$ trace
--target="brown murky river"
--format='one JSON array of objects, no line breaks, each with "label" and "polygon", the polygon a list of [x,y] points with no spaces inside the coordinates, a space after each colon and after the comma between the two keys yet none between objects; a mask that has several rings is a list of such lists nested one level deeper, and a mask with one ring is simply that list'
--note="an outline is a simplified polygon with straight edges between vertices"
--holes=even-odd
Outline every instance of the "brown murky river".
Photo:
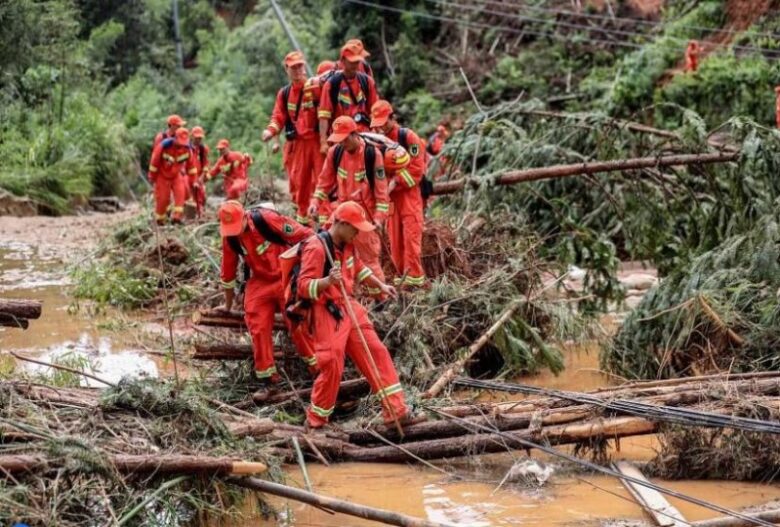
[{"label": "brown murky river", "polygon": [[[619,482],[606,476],[554,474],[543,488],[527,488],[509,483],[497,488],[506,470],[525,454],[519,453],[485,456],[442,468],[461,477],[456,479],[428,468],[402,465],[343,464],[326,467],[312,463],[307,466],[315,492],[430,519],[475,527],[494,525],[542,526],[575,524],[596,526],[607,520],[647,520]],[[94,314],[82,308],[74,314],[65,271],[66,262],[87,257],[98,231],[82,232],[79,237],[68,231],[83,223],[74,218],[57,220],[55,232],[41,238],[24,233],[52,226],[51,220],[38,218],[14,219],[0,217],[0,295],[6,298],[31,298],[44,300],[43,316],[26,331],[0,328],[0,355],[13,350],[48,361],[69,353],[86,356],[105,379],[116,380],[125,375],[166,375],[171,368],[159,357],[146,354],[136,338],[137,327],[123,325],[124,316],[113,312]],[[710,481],[657,481],[675,490],[734,509],[760,505],[780,498],[780,485]],[[245,519],[210,523],[214,527],[328,526],[339,527],[377,524],[341,515],[332,515],[296,502],[271,499],[281,514],[279,520],[263,519],[253,513],[255,504],[249,502],[244,506]],[[588,390],[611,383],[609,378],[599,372],[596,345],[572,345],[566,349],[566,371],[558,377],[545,373],[519,379],[525,383],[570,390]],[[643,461],[653,458],[655,445],[653,436],[621,440],[620,451],[613,454],[615,458]],[[691,521],[715,517],[717,513],[677,500],[669,500]],[[290,483],[303,487],[303,479],[297,466],[287,468]],[[508,400],[513,396],[481,394],[479,399]],[[534,454],[534,458],[555,466],[554,460]],[[102,226],[122,220],[104,219]],[[35,368],[22,363],[16,367]]]}]

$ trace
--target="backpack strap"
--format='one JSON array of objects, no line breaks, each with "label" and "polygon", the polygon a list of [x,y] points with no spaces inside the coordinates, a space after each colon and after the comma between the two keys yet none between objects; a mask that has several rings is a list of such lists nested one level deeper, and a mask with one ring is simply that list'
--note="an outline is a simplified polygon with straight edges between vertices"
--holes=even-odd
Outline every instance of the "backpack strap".
[{"label": "backpack strap", "polygon": [[408,128],[402,127],[400,127],[399,130],[398,141],[399,145],[403,147],[404,149],[408,151]]},{"label": "backpack strap", "polygon": [[228,244],[235,253],[239,255],[242,260],[245,255],[244,250],[239,241],[238,236],[229,236],[225,238],[227,239]]},{"label": "backpack strap", "polygon": [[263,212],[268,213],[278,214],[278,213],[269,209],[265,209],[262,211],[258,209],[254,209],[249,212],[253,222],[253,223],[257,231],[268,241],[278,245],[287,246],[291,245],[279,234],[273,230],[263,216]]},{"label": "backpack strap", "polygon": [[370,143],[366,142],[364,149],[364,163],[367,177],[370,187],[373,192],[374,189],[375,181],[375,164],[376,148]]},{"label": "backpack strap", "polygon": [[339,91],[340,91],[341,82],[344,77],[342,71],[337,71],[331,76],[329,80],[330,84],[330,95],[333,111],[337,108]]}]

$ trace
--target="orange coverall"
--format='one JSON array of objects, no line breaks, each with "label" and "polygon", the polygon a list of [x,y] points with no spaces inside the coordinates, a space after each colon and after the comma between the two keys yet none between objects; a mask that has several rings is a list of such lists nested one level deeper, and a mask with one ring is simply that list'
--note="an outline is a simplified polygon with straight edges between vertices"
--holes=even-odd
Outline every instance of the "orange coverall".
[{"label": "orange coverall", "polygon": [[192,200],[195,204],[198,218],[201,216],[206,200],[205,188],[202,178],[208,173],[209,167],[208,156],[211,150],[204,144],[200,144],[192,147],[196,168],[196,174],[188,174],[188,199]]},{"label": "orange coverall", "polygon": [[[315,236],[306,241],[302,251],[298,290],[301,297],[312,300],[314,331],[313,337],[314,349],[320,373],[315,380],[311,397],[311,404],[307,410],[307,420],[311,427],[325,426],[334,409],[345,363],[345,356],[349,356],[369,382],[372,392],[383,401],[383,417],[386,422],[392,422],[393,417],[386,405],[391,405],[397,417],[402,418],[408,411],[398,375],[389,352],[378,336],[364,308],[353,296],[354,283],[366,280],[373,273],[361,261],[352,245],[335,249],[333,256],[336,265],[341,267],[343,281],[353,309],[379,373],[377,380],[357,331],[349,317],[344,298],[337,284],[317,293],[316,282],[324,277],[323,272],[327,258],[323,242]],[[338,307],[342,317],[339,321],[326,309],[329,300]]]},{"label": "orange coverall", "polygon": [[[327,119],[331,122],[342,115],[346,115],[355,118],[358,112],[370,117],[370,109],[379,98],[373,78],[368,77],[368,93],[363,93],[357,75],[350,79],[342,78],[335,109],[331,97],[331,86],[332,78],[327,81],[322,88],[318,113],[318,118]],[[360,122],[358,126],[358,132],[369,132],[369,122]],[[353,101],[351,93],[355,96]]]},{"label": "orange coverall", "polygon": [[283,153],[283,162],[288,175],[289,190],[297,210],[295,219],[302,224],[308,224],[308,211],[311,197],[325,157],[320,152],[317,111],[321,89],[318,78],[314,77],[303,83],[291,85],[286,108],[284,100],[284,88],[278,92],[270,123],[267,128],[273,135],[278,135],[284,130],[288,117],[294,126],[296,137],[285,142]]},{"label": "orange coverall", "polygon": [[155,203],[155,217],[159,224],[165,221],[171,200],[171,194],[173,194],[173,206],[171,220],[180,221],[182,217],[187,191],[186,175],[195,174],[197,170],[190,146],[183,146],[176,143],[174,139],[165,139],[158,144],[153,151],[148,173],[149,181],[154,185]]},{"label": "orange coverall", "polygon": [[[360,146],[353,154],[344,149],[339,167],[335,167],[334,156],[337,144],[330,148],[318,178],[314,199],[315,204],[319,209],[323,203],[328,204],[329,200],[328,196],[336,189],[336,202],[356,201],[363,207],[372,221],[384,222],[389,211],[388,185],[385,175],[383,157],[378,148],[367,144],[360,138]],[[380,263],[381,241],[376,231],[360,232],[354,241],[355,248],[363,261],[380,280],[384,282],[384,274]],[[374,183],[372,190],[367,178],[364,153],[365,148],[375,148]],[[381,291],[369,287],[370,294],[378,295]]]},{"label": "orange coverall", "polygon": [[235,151],[231,151],[220,157],[215,165],[209,172],[209,177],[214,177],[219,174],[222,174],[224,181],[224,190],[228,199],[239,199],[246,191],[248,187],[248,182],[246,170],[247,166],[247,161],[244,154]]},{"label": "orange coverall", "polygon": [[[276,312],[284,313],[284,295],[279,264],[279,256],[290,246],[305,240],[313,234],[312,230],[299,224],[293,220],[269,209],[258,208],[246,211],[247,228],[237,238],[244,252],[243,256],[236,253],[227,238],[223,238],[222,247],[221,284],[226,288],[235,288],[237,275],[239,258],[243,258],[251,273],[246,285],[244,296],[245,321],[252,340],[255,370],[258,378],[267,379],[277,374],[273,354],[273,340],[272,335],[274,316]],[[304,332],[291,332],[291,337],[299,354],[309,366],[316,364],[312,344],[306,341]],[[270,229],[290,245],[280,245],[267,240],[256,228],[251,214],[260,214]],[[289,330],[291,323],[285,318]]]},{"label": "orange coverall", "polygon": [[[402,285],[415,286],[422,286],[426,278],[422,265],[421,257],[424,222],[424,204],[419,186],[427,168],[425,147],[421,138],[413,131],[407,128],[406,136],[407,148],[411,161],[407,167],[399,170],[394,174],[387,174],[391,178],[395,177],[396,187],[390,195],[391,203],[390,217],[388,224],[388,233],[390,240],[391,257],[396,268],[404,278]],[[400,128],[397,124],[385,135],[393,141],[398,142]]]}]

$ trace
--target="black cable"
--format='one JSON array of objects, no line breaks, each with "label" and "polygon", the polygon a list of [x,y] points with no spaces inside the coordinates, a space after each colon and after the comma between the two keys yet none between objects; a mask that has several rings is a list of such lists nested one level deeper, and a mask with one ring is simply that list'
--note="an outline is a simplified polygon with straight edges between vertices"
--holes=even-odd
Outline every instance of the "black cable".
[{"label": "black cable", "polygon": [[729,428],[752,432],[763,433],[780,434],[780,422],[725,415],[686,408],[681,408],[664,405],[655,405],[633,400],[618,400],[606,401],[588,394],[577,392],[555,390],[513,383],[486,381],[464,378],[459,378],[454,381],[456,385],[474,388],[502,391],[506,392],[549,396],[571,401],[578,403],[598,406],[611,411],[649,418],[653,420],[667,422],[689,426],[699,426],[717,428]]},{"label": "black cable", "polygon": [[491,434],[495,434],[519,444],[525,448],[534,448],[551,455],[585,467],[589,469],[652,489],[664,494],[723,514],[741,519],[752,524],[768,527],[776,527],[773,523],[738,512],[698,498],[687,495],[648,481],[625,475],[619,472],[576,457],[520,437],[474,422],[470,422],[463,419],[446,413],[434,407],[423,405],[426,410],[460,423],[463,428],[468,430],[474,427]]}]

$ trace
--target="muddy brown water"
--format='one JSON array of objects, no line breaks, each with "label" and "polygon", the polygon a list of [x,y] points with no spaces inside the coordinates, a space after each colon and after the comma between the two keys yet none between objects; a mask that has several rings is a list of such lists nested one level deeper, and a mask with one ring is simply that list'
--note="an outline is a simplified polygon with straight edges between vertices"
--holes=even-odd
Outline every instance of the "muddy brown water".
[{"label": "muddy brown water", "polygon": [[[307,465],[315,492],[434,520],[475,527],[512,525],[535,526],[576,524],[596,526],[608,519],[641,520],[644,514],[617,480],[605,476],[553,474],[545,487],[532,489],[510,484],[496,488],[506,470],[525,454],[518,452],[480,457],[442,466],[464,478],[458,481],[425,467],[376,464],[343,464],[326,467],[313,463]],[[8,220],[0,216],[0,294],[5,298],[36,298],[44,301],[43,315],[25,331],[0,327],[0,358],[11,350],[47,360],[66,352],[85,354],[104,378],[114,381],[124,375],[167,375],[171,366],[159,357],[147,355],[137,341],[138,327],[109,328],[126,317],[113,311],[95,314],[85,309],[73,313],[68,279],[65,270],[67,263],[88,254],[90,240],[98,239],[94,231],[74,240],[67,238],[67,233],[42,239],[28,235],[25,230],[47,228],[49,220],[38,218]],[[256,514],[254,499],[244,503],[243,518],[210,521],[209,527],[331,526],[335,527],[377,525],[357,518],[329,514],[295,502],[271,498],[271,503],[281,512],[280,519],[264,519]],[[780,485],[710,481],[658,481],[672,489],[731,508],[751,507],[780,499]],[[566,371],[557,377],[548,372],[516,379],[520,382],[559,389],[588,390],[609,384],[614,380],[598,371],[598,347],[594,344],[566,346]],[[654,436],[622,439],[619,452],[612,453],[617,458],[646,462],[654,456],[656,445]],[[717,513],[673,499],[672,503],[690,520],[713,518]],[[494,401],[521,398],[504,394],[475,394],[464,392],[462,396]],[[303,480],[297,466],[287,467],[288,483],[303,487]],[[82,219],[60,219],[67,231],[69,221],[84,226]],[[534,453],[531,457],[554,465],[555,460]],[[111,225],[111,217],[98,225]]]}]

